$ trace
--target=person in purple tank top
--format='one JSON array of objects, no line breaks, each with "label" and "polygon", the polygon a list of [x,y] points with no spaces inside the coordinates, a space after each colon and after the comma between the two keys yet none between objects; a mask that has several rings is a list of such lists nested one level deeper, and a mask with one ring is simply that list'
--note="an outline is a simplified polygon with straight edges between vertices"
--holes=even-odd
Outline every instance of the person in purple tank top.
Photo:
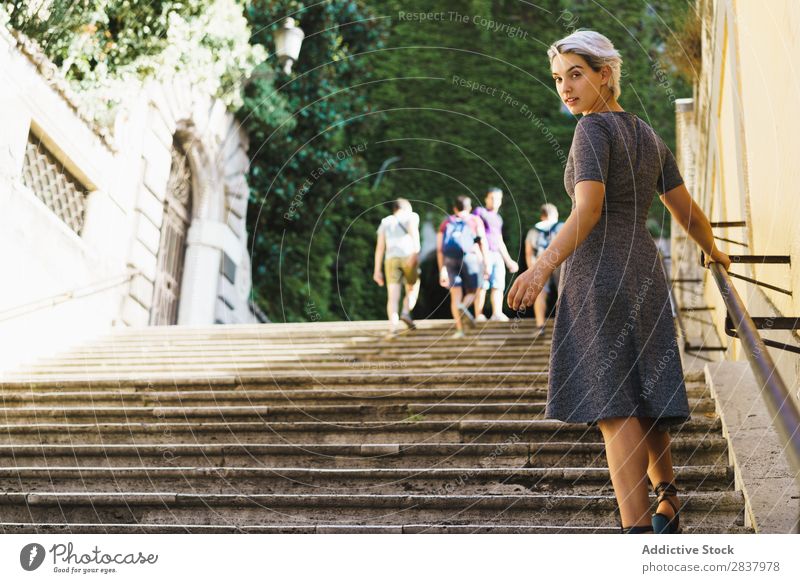
[{"label": "person in purple tank top", "polygon": [[481,218],[484,224],[488,248],[488,262],[489,278],[484,280],[476,295],[474,304],[476,317],[476,322],[486,321],[483,311],[486,299],[486,291],[491,290],[492,321],[508,321],[508,317],[502,311],[503,294],[505,286],[506,272],[506,266],[511,274],[516,273],[519,269],[518,263],[510,257],[502,235],[503,220],[498,211],[502,203],[503,193],[501,189],[494,187],[487,190],[485,198],[485,207],[477,207],[472,213]]}]

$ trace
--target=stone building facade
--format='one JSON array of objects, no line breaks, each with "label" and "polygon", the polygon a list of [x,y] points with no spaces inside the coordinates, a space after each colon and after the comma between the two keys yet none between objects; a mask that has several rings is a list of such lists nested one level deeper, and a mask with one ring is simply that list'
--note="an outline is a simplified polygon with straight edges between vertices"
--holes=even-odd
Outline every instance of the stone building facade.
[{"label": "stone building facade", "polygon": [[118,112],[112,129],[98,127],[54,67],[31,40],[3,29],[0,33],[0,117],[4,131],[0,133],[0,171],[2,272],[5,284],[0,289],[0,336],[5,344],[0,357],[1,369],[121,326],[233,324],[259,322],[250,304],[251,270],[245,225],[248,196],[247,137],[222,102],[199,91],[183,79],[132,86],[130,96]]}]

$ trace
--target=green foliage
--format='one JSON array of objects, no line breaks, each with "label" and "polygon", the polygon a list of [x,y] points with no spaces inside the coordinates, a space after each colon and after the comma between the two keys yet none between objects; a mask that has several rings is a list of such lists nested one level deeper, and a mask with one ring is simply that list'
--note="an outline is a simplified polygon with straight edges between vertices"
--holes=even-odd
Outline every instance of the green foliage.
[{"label": "green foliage", "polygon": [[145,79],[167,80],[177,75],[185,76],[192,84],[217,97],[233,108],[241,106],[241,86],[257,64],[264,60],[266,52],[262,46],[249,43],[250,33],[241,3],[236,0],[156,0],[145,2],[121,0],[14,0],[5,4],[10,26],[34,39],[81,95],[100,123],[111,125],[116,107],[130,94],[132,84]]},{"label": "green foliage", "polygon": [[[650,3],[610,0],[601,3],[549,0],[531,3],[514,0],[443,0],[434,4],[417,0],[378,0],[376,12],[393,20],[385,48],[366,57],[380,82],[371,92],[372,109],[385,112],[365,140],[373,144],[365,154],[370,168],[377,168],[389,156],[401,156],[381,184],[376,203],[402,196],[411,199],[419,213],[437,225],[459,193],[473,196],[473,205],[482,203],[487,186],[498,185],[506,191],[503,209],[506,241],[511,254],[522,256],[525,233],[538,218],[540,204],[552,201],[566,218],[572,206],[563,186],[563,170],[577,119],[563,110],[551,79],[546,50],[551,43],[580,28],[595,29],[610,37],[624,57],[622,106],[646,120],[672,145],[674,141],[674,98],[691,96],[691,89],[662,57],[665,43],[687,10],[687,0],[658,0]],[[424,278],[418,314],[450,317],[434,278]],[[649,223],[654,233],[666,232],[668,225],[661,202],[655,196]]]},{"label": "green foliage", "polygon": [[277,126],[269,116],[263,116],[263,103],[270,98],[270,90],[262,88],[257,78],[245,88],[245,104],[238,114],[251,140],[252,169],[250,174],[251,204],[248,220],[255,285],[266,302],[261,305],[273,321],[377,317],[384,301],[369,277],[376,225],[362,218],[372,202],[362,152],[370,146],[354,140],[353,134],[370,134],[366,88],[371,73],[359,53],[379,47],[381,30],[369,11],[356,1],[309,3],[290,1],[265,4],[256,0],[247,11],[254,42],[274,47],[272,36],[279,25],[275,15],[293,15],[307,35],[292,76],[278,76],[277,83],[293,114],[291,121]]}]

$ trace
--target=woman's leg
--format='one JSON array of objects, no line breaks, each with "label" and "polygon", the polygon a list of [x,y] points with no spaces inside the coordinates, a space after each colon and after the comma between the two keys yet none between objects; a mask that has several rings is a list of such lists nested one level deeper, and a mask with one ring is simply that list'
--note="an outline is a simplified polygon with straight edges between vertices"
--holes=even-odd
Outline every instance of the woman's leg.
[{"label": "woman's leg", "polygon": [[[663,482],[674,483],[674,472],[670,449],[671,439],[668,432],[656,430],[653,418],[639,418],[640,423],[646,435],[645,441],[648,453],[648,476],[653,485]],[[662,500],[656,511],[670,518],[674,517],[674,510],[668,502]],[[675,506],[679,507],[677,496],[672,496],[671,499]]]},{"label": "woman's leg", "polygon": [[649,526],[651,522],[649,514],[648,485],[646,481],[648,466],[648,451],[645,441],[645,432],[636,417],[617,417],[598,421],[598,425],[603,435],[610,475],[619,507],[622,526]]}]

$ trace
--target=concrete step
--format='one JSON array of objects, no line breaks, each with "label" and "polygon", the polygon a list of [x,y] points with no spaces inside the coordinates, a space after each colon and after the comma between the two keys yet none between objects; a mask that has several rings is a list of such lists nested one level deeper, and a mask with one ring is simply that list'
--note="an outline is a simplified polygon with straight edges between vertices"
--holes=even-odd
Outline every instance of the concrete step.
[{"label": "concrete step", "polygon": [[[0,532],[7,534],[226,534],[243,533],[266,534],[620,534],[619,526],[606,525],[596,526],[493,524],[470,524],[448,520],[447,524],[427,523],[387,525],[339,524],[286,524],[278,526],[254,524],[228,525],[224,524],[202,525],[193,524],[113,523],[49,523],[39,524],[0,522]],[[754,529],[741,526],[717,526],[701,523],[697,525],[685,525],[681,524],[685,534],[752,534]]]},{"label": "concrete step", "polygon": [[[122,407],[140,406],[161,407],[175,406],[202,407],[295,405],[300,406],[326,405],[405,406],[411,404],[461,405],[472,403],[488,404],[546,402],[547,388],[527,387],[478,388],[455,387],[436,389],[419,389],[402,387],[369,389],[354,387],[346,389],[324,389],[254,390],[250,389],[205,391],[201,390],[180,391],[117,389],[74,391],[52,391],[8,392],[3,395],[4,405],[9,408],[57,406],[90,408],[115,406]],[[690,406],[694,412],[705,412],[713,410],[712,401],[705,388],[701,391],[688,389]]]},{"label": "concrete step", "polygon": [[244,367],[267,366],[271,368],[299,368],[301,364],[309,368],[353,368],[365,363],[384,368],[413,365],[414,369],[436,366],[474,367],[478,369],[487,366],[497,367],[514,365],[522,363],[536,364],[538,370],[549,362],[549,355],[522,352],[518,354],[469,352],[463,355],[449,353],[440,355],[405,353],[382,353],[356,355],[343,353],[323,354],[313,356],[290,354],[261,354],[250,357],[195,353],[187,356],[163,354],[157,357],[149,356],[145,359],[140,356],[130,356],[107,358],[100,356],[89,358],[66,359],[29,366],[27,372],[45,373],[50,372],[74,373],[97,368],[143,370],[150,370],[164,365],[184,367],[197,366],[208,368],[212,366],[221,367],[236,365]]},{"label": "concrete step", "polygon": [[[618,532],[618,520],[600,432],[597,428],[542,419],[547,392],[550,332],[533,343],[533,321],[483,324],[462,340],[451,340],[452,321],[422,321],[417,329],[387,341],[385,321],[123,330],[0,380],[4,398],[0,412],[0,530],[10,532],[264,532]],[[687,532],[743,532],[743,497],[734,490],[725,441],[702,375],[688,375],[687,388],[694,417],[672,432],[672,452],[683,503],[682,522]]]},{"label": "concrete step", "polygon": [[[613,492],[607,468],[481,467],[427,468],[309,468],[301,467],[171,466],[151,467],[138,466],[124,467],[61,466],[39,467],[20,465],[0,467],[0,492],[29,491],[61,493],[93,492],[124,493],[169,492],[255,495],[272,493],[343,494],[468,494],[475,495],[518,494],[557,492],[562,495],[588,495]],[[682,486],[682,493],[731,490],[733,484],[733,470],[724,466],[675,466],[676,478]]]},{"label": "concrete step", "polygon": [[[270,525],[295,524],[358,524],[381,525],[455,521],[470,523],[599,527],[617,523],[616,501],[613,495],[566,495],[555,492],[543,494],[484,495],[363,494],[260,494],[254,495],[164,492],[155,493],[59,492],[15,491],[0,495],[0,507],[5,523],[45,523],[66,522],[103,523],[214,524],[222,522],[229,525],[252,524]],[[741,492],[688,492],[682,498],[682,522],[718,529],[742,526],[744,501]]]},{"label": "concrete step", "polygon": [[[90,370],[81,371],[77,370],[64,372],[32,372],[14,377],[7,376],[3,381],[24,383],[49,384],[74,381],[81,382],[107,382],[126,383],[131,380],[167,381],[180,382],[185,379],[208,379],[230,377],[234,376],[265,379],[281,375],[310,378],[324,376],[340,375],[352,378],[371,373],[393,374],[397,371],[405,370],[405,374],[416,376],[455,375],[467,382],[477,374],[497,374],[498,369],[487,365],[481,368],[457,365],[447,366],[418,366],[404,368],[396,363],[374,363],[364,362],[354,366],[331,366],[317,365],[310,367],[302,363],[290,366],[243,365],[219,366],[165,366],[120,368],[106,367],[94,367]],[[509,367],[511,373],[547,375],[546,364],[527,363]]]},{"label": "concrete step", "polygon": [[[522,421],[544,418],[546,401],[523,401],[486,403],[474,402],[424,402],[388,405],[384,404],[286,404],[286,400],[279,404],[261,405],[253,402],[226,405],[221,403],[193,403],[187,400],[178,405],[170,406],[165,404],[147,405],[104,406],[97,404],[74,406],[53,405],[30,407],[0,407],[0,419],[10,422],[61,420],[73,423],[84,423],[100,420],[107,422],[125,422],[161,420],[195,420],[199,422],[214,422],[228,420],[266,420],[280,422],[303,421],[320,421],[339,422],[384,420],[388,421],[423,420],[435,421],[486,420],[515,420]],[[689,403],[692,414],[713,413],[715,405],[711,399],[700,400],[692,399]]]},{"label": "concrete step", "polygon": [[[13,444],[0,446],[0,464],[7,467],[21,466],[69,466],[123,467],[138,466],[157,467],[164,464],[203,467],[211,466],[264,467],[301,467],[382,468],[427,467],[439,468],[472,466],[491,467],[564,467],[576,465],[583,467],[606,467],[605,446],[601,441],[593,442],[546,441],[542,442],[509,441],[500,443],[482,442],[456,443],[421,442],[417,443],[379,443],[371,444],[353,443],[331,444],[309,443],[300,444],[280,443],[203,442],[199,443],[127,444],[105,442],[101,444]],[[707,434],[697,437],[672,438],[672,457],[676,465],[727,465],[727,441],[719,435]]]},{"label": "concrete step", "polygon": [[162,341],[146,338],[136,341],[113,339],[107,341],[90,343],[75,347],[51,358],[91,356],[101,354],[112,358],[118,355],[130,354],[143,355],[164,353],[189,354],[193,352],[208,352],[214,354],[236,354],[240,352],[253,355],[276,352],[296,353],[301,352],[315,353],[350,352],[368,354],[385,350],[398,351],[407,348],[411,351],[421,353],[430,350],[436,353],[479,351],[508,350],[512,351],[546,353],[551,339],[548,333],[536,338],[531,334],[493,335],[466,330],[464,338],[452,339],[452,328],[435,335],[427,335],[414,332],[399,335],[390,339],[381,335],[365,336],[359,339],[318,337],[312,338],[259,338],[235,341],[222,341],[195,339]]},{"label": "concrete step", "polygon": [[[435,387],[424,384],[417,386],[395,384],[373,385],[367,382],[363,385],[319,385],[309,378],[306,388],[298,388],[294,385],[254,383],[246,386],[236,383],[211,388],[197,384],[179,385],[115,386],[95,386],[91,388],[96,383],[85,383],[57,388],[42,386],[30,389],[18,386],[3,391],[3,400],[7,407],[58,403],[67,406],[76,403],[95,405],[173,405],[193,403],[218,404],[281,404],[298,402],[368,404],[405,404],[411,402],[494,402],[532,400],[546,400],[547,388],[543,381],[520,386],[513,383],[493,385],[476,382],[454,384],[442,383]],[[710,399],[710,391],[703,385],[688,383],[687,388],[688,398],[697,400]]]},{"label": "concrete step", "polygon": [[[302,387],[322,387],[346,390],[356,386],[378,388],[405,388],[502,387],[514,386],[546,387],[548,371],[485,370],[471,371],[467,374],[449,371],[439,372],[409,372],[401,370],[362,370],[356,374],[352,371],[340,373],[308,371],[304,374],[280,372],[262,375],[245,373],[239,374],[180,374],[163,371],[158,374],[90,375],[85,378],[38,378],[34,380],[3,378],[0,384],[4,392],[54,391],[79,390],[94,388],[141,390],[152,389],[208,390],[218,388],[280,389],[285,390]],[[708,394],[706,387],[690,381],[687,385],[687,390],[693,390]]]},{"label": "concrete step", "polygon": [[[360,321],[356,322],[331,322],[272,324],[249,325],[245,324],[197,327],[187,326],[153,326],[145,328],[122,328],[99,338],[96,343],[126,340],[146,340],[151,341],[185,339],[190,340],[205,339],[217,342],[254,339],[263,340],[283,340],[307,338],[320,338],[333,339],[337,338],[356,339],[364,336],[371,337],[382,337],[388,329],[386,321]],[[499,322],[479,323],[474,329],[484,335],[515,336],[536,330],[535,322],[532,318],[503,323]],[[411,333],[418,335],[440,335],[452,330],[454,326],[453,319],[415,321],[417,329]],[[552,327],[548,322],[547,331],[552,331]]]},{"label": "concrete step", "polygon": [[[598,442],[601,438],[600,429],[582,424],[566,424],[558,421],[538,419],[521,421],[515,420],[488,420],[436,421],[411,419],[404,421],[327,422],[315,421],[277,422],[265,421],[174,421],[66,423],[57,421],[47,422],[0,423],[0,444],[23,443],[96,443],[106,441],[126,443],[171,443],[179,434],[181,439],[228,440],[233,437],[246,442],[257,440],[267,443],[287,442],[292,443],[349,443],[354,441],[365,443],[440,441],[455,443],[475,441],[501,442],[505,440],[569,440]],[[697,416],[670,433],[675,436],[700,436],[721,431],[720,420]]]},{"label": "concrete step", "polygon": [[2,386],[5,391],[80,389],[90,387],[157,388],[162,387],[189,390],[196,388],[207,389],[220,386],[277,387],[287,388],[301,386],[351,386],[355,383],[374,387],[399,385],[408,387],[473,386],[491,386],[527,384],[533,386],[546,386],[548,371],[523,371],[489,370],[463,372],[443,371],[410,372],[402,370],[367,370],[336,372],[323,372],[308,370],[303,373],[293,372],[268,372],[264,374],[243,372],[237,373],[221,373],[197,372],[192,374],[172,372],[165,370],[158,373],[97,374],[63,378],[56,375],[51,378],[45,375],[30,379],[24,376],[3,378]]},{"label": "concrete step", "polygon": [[515,334],[490,334],[466,330],[464,338],[452,339],[453,327],[435,334],[427,334],[416,332],[402,333],[394,338],[387,338],[384,334],[364,336],[359,338],[322,336],[302,338],[256,338],[240,340],[220,340],[196,338],[159,340],[151,338],[144,338],[137,340],[125,340],[117,338],[81,345],[66,352],[61,356],[91,356],[96,351],[112,357],[118,354],[143,354],[172,351],[179,353],[206,351],[223,354],[240,352],[315,350],[327,352],[334,350],[351,350],[368,353],[378,350],[399,350],[407,346],[410,350],[421,352],[428,348],[434,349],[438,352],[457,352],[475,350],[518,350],[544,351],[548,348],[551,337],[547,333],[537,338],[533,338],[533,331]]},{"label": "concrete step", "polygon": [[258,343],[229,346],[209,344],[202,346],[161,345],[145,344],[133,346],[102,345],[82,347],[42,361],[50,363],[102,358],[109,359],[132,359],[146,357],[164,357],[189,358],[200,353],[220,358],[227,357],[237,357],[252,358],[268,356],[317,356],[345,354],[355,356],[366,356],[384,354],[411,354],[443,357],[468,354],[495,355],[503,354],[549,356],[549,345],[541,343],[497,341],[492,340],[467,343],[452,341],[449,345],[438,339],[420,340],[413,341],[389,342],[373,342],[361,344],[340,342],[289,343],[267,344]]},{"label": "concrete step", "polygon": [[70,369],[61,368],[52,370],[31,370],[16,378],[32,381],[106,378],[110,376],[122,380],[132,375],[157,374],[167,369],[173,374],[184,372],[194,375],[212,373],[241,373],[267,375],[277,373],[290,373],[312,375],[331,373],[340,373],[356,375],[366,371],[395,371],[403,369],[409,374],[423,374],[456,373],[464,377],[468,377],[476,372],[487,371],[495,371],[499,367],[504,367],[515,372],[539,372],[547,367],[547,361],[516,360],[510,363],[481,361],[473,364],[466,362],[456,362],[446,363],[420,360],[412,366],[405,366],[401,361],[365,361],[354,363],[315,363],[299,362],[233,363],[216,365],[212,363],[180,364],[158,363],[143,365],[120,366],[112,365],[105,366],[77,367]]}]

